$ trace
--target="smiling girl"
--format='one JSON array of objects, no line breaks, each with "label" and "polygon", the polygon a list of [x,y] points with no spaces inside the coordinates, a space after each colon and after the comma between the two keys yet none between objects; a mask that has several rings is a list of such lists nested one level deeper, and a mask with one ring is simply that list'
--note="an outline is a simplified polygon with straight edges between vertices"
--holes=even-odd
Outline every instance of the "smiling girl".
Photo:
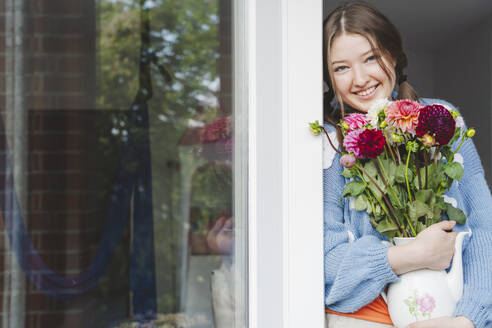
[{"label": "smiling girl", "polygon": [[[372,227],[366,212],[356,211],[349,201],[341,197],[345,185],[348,180],[341,175],[340,155],[326,149],[324,165],[324,240],[326,328],[349,327],[392,327],[386,304],[379,295],[390,283],[398,281],[401,274],[418,269],[444,270],[449,266],[454,250],[456,232],[449,232],[456,226],[456,222],[444,220],[424,230],[410,243],[404,246],[392,246],[382,242],[385,238]],[[408,99],[418,101],[423,104],[442,103],[452,106],[441,100],[419,98],[417,94],[407,81],[404,72],[407,62],[399,33],[390,21],[373,7],[365,3],[358,2],[345,5],[334,10],[324,22],[324,79],[330,90],[325,95],[325,113],[326,129],[337,136],[341,145],[341,132],[336,124],[349,112],[367,112],[373,102],[379,99]],[[414,323],[411,327],[488,328],[492,323],[492,278],[490,274],[492,259],[492,197],[485,181],[481,164],[473,143],[469,140],[459,152],[464,158],[465,173],[453,195],[468,217],[466,226],[455,227],[459,230],[471,228],[474,236],[467,241],[463,253],[465,287],[463,296],[457,307],[454,316],[438,318]]]}]

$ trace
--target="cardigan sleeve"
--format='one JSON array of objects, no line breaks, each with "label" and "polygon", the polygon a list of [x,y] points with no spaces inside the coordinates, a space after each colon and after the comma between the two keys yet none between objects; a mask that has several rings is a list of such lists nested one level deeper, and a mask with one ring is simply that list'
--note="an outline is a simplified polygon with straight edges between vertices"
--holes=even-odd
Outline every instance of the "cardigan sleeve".
[{"label": "cardigan sleeve", "polygon": [[390,266],[387,257],[387,249],[389,245],[383,244],[381,240],[373,235],[366,235],[349,243],[348,231],[345,226],[343,205],[344,201],[341,197],[345,183],[345,178],[340,175],[342,168],[339,162],[340,155],[337,154],[330,168],[323,170],[324,221],[324,263],[325,285],[325,305],[335,311],[346,313],[355,311],[374,300],[383,290],[388,283],[393,282],[399,279]]},{"label": "cardigan sleeve", "polygon": [[489,328],[492,324],[492,197],[484,175],[483,169],[476,148],[471,140],[467,140],[463,145],[460,151],[464,159],[464,176],[457,186],[463,197],[464,206],[463,210],[467,216],[467,224],[472,231],[470,242],[463,252],[463,265],[464,285],[462,298],[459,302],[455,311],[455,316],[464,316],[472,320],[476,328]]}]

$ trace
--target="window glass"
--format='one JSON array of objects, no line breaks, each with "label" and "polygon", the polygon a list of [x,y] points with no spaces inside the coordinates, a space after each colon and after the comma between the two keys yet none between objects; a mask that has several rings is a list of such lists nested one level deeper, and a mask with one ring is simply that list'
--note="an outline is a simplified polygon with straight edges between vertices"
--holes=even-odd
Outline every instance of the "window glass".
[{"label": "window glass", "polygon": [[243,159],[234,141],[237,123],[233,106],[233,23],[233,0],[42,0],[36,1],[8,0],[0,2],[0,215],[0,297],[2,327],[133,327],[140,323],[152,323],[159,327],[233,327],[246,313],[244,307],[236,309],[235,304],[245,304],[246,277],[245,218],[234,210],[244,200],[244,177],[234,172]]}]

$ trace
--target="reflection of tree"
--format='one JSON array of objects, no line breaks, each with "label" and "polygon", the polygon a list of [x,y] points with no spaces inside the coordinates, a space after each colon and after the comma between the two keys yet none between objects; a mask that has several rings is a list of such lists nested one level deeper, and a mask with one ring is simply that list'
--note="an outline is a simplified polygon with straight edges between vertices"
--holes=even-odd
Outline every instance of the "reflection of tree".
[{"label": "reflection of tree", "polygon": [[[219,57],[218,47],[219,43],[218,32],[219,17],[218,8],[218,0],[207,1],[185,0],[147,0],[146,5],[150,10],[151,32],[151,49],[157,62],[173,74],[173,79],[170,84],[160,72],[157,66],[152,65],[153,98],[149,101],[150,129],[152,156],[154,213],[156,253],[159,291],[158,296],[159,312],[177,312],[180,303],[177,270],[179,264],[180,248],[183,243],[182,236],[183,222],[176,219],[181,196],[179,168],[187,164],[178,162],[178,144],[181,137],[188,127],[190,118],[211,121],[219,114],[217,96],[219,86],[217,64]],[[139,0],[100,0],[98,10],[99,19],[98,28],[99,37],[98,48],[98,87],[97,104],[100,109],[128,109],[137,91],[139,83],[140,15]],[[125,122],[108,112],[112,118],[107,120],[113,122],[113,134],[123,138],[125,133]],[[223,193],[230,196],[230,188]],[[116,147],[120,142],[115,142],[112,146]],[[199,108],[206,108],[199,113]],[[204,189],[197,186],[197,190]]]}]

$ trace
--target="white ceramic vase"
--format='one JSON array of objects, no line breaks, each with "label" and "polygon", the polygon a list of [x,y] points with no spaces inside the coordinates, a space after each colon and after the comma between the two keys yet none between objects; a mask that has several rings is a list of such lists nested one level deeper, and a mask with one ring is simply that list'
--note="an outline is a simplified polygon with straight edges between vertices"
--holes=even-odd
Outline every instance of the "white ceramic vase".
[{"label": "white ceramic vase", "polygon": [[[456,306],[462,295],[463,287],[462,252],[462,245],[465,235],[472,233],[470,232],[460,232],[457,236],[455,244],[455,251],[451,269],[448,273],[444,270],[439,271],[426,269],[409,272],[401,275],[399,282],[390,284],[386,295],[382,294],[388,305],[389,312],[394,325],[399,328],[404,328],[409,324],[415,322],[445,316],[452,316],[455,310]],[[411,241],[414,238],[394,238],[395,245],[402,245]]]}]

